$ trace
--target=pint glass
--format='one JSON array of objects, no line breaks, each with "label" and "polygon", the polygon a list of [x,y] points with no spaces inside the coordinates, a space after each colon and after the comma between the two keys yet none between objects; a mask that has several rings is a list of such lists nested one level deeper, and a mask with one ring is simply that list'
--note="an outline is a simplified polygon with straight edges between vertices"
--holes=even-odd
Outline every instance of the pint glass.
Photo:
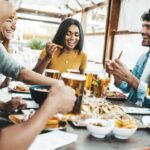
[{"label": "pint glass", "polygon": [[69,114],[75,114],[73,115],[80,114],[81,107],[83,94],[84,92],[84,86],[86,78],[85,75],[78,74],[68,73],[63,73],[62,72],[61,77],[65,84],[71,87],[75,90],[76,94],[76,100],[75,105],[73,109]]},{"label": "pint glass", "polygon": [[147,89],[147,96],[150,96],[150,75],[149,77]]},{"label": "pint glass", "polygon": [[45,72],[45,76],[52,77],[50,78],[60,79],[60,76],[61,74],[59,70],[50,69],[46,69]]},{"label": "pint glass", "polygon": [[96,97],[101,98],[99,97],[104,97],[105,95],[106,90],[108,85],[110,81],[110,78],[106,77],[107,78],[99,78],[92,83],[93,85],[93,95]]},{"label": "pint glass", "polygon": [[91,92],[92,88],[91,90],[92,86],[92,82],[96,80],[98,75],[95,73],[90,72],[86,72],[85,75],[86,75],[86,79],[85,88],[86,90],[90,90]]}]

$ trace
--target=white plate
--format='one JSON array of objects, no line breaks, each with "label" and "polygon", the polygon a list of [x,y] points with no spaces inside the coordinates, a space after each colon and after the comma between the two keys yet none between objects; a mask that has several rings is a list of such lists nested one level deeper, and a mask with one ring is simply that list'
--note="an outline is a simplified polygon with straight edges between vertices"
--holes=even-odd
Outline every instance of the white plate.
[{"label": "white plate", "polygon": [[150,116],[143,116],[142,121],[145,126],[149,128],[150,128]]},{"label": "white plate", "polygon": [[72,121],[72,124],[76,127],[86,127],[85,120],[79,120],[75,121]]},{"label": "white plate", "polygon": [[20,98],[31,100],[32,99],[31,94],[27,93],[12,93],[11,96],[14,97],[22,97]]},{"label": "white plate", "polygon": [[[9,120],[15,124],[18,124],[24,121],[21,120],[24,119],[26,120],[29,119],[29,113],[28,115],[26,114],[27,115],[23,114],[18,114],[14,115],[9,115]],[[61,121],[60,119],[59,123],[59,127],[55,128],[49,128],[45,127],[44,130],[44,131],[48,131],[61,130],[65,130],[67,127],[68,126],[67,121]]]},{"label": "white plate", "polygon": [[15,89],[15,87],[20,85],[21,86],[28,86],[22,82],[18,81],[12,81],[12,83],[11,81],[8,87],[8,88],[11,92],[20,93],[24,93],[28,94],[26,93],[30,94],[30,90],[24,91],[18,90],[20,89]]},{"label": "white plate", "polygon": [[59,128],[45,128],[44,131],[48,131],[61,130],[66,130],[67,126],[67,122],[66,125],[58,127]]},{"label": "white plate", "polygon": [[149,108],[145,108],[131,107],[122,107],[125,112],[131,114],[150,114],[150,109]]}]

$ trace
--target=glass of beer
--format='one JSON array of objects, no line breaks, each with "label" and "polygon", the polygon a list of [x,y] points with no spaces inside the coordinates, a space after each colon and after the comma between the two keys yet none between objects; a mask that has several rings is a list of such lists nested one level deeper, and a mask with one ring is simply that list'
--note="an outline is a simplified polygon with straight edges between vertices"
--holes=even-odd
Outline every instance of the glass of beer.
[{"label": "glass of beer", "polygon": [[110,81],[110,78],[106,77],[105,78],[101,78],[97,77],[99,78],[92,83],[93,89],[93,95],[96,97],[100,98],[105,96],[105,93],[107,89],[108,85]]},{"label": "glass of beer", "polygon": [[45,76],[52,77],[50,78],[60,79],[61,74],[59,70],[50,69],[46,69],[45,72]]},{"label": "glass of beer", "polygon": [[86,90],[90,90],[91,92],[92,88],[92,82],[96,80],[98,76],[98,74],[97,73],[87,72],[84,74],[86,75],[86,79],[85,88]]},{"label": "glass of beer", "polygon": [[147,96],[150,96],[150,75],[149,77],[147,89]]},{"label": "glass of beer", "polygon": [[80,114],[81,107],[83,94],[84,92],[84,87],[86,78],[85,75],[78,74],[68,73],[63,73],[62,72],[61,77],[65,84],[71,87],[75,90],[76,94],[76,100],[75,105],[72,111],[68,113],[71,114],[75,115]]}]

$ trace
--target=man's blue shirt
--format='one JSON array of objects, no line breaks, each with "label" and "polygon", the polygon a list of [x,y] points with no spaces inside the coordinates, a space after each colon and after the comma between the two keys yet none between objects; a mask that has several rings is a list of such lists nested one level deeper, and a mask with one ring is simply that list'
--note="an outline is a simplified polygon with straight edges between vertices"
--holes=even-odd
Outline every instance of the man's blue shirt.
[{"label": "man's blue shirt", "polygon": [[[146,96],[147,84],[146,82],[140,80],[141,76],[143,72],[144,67],[143,64],[144,64],[146,59],[147,59],[147,56],[149,52],[142,54],[138,60],[135,66],[132,71],[132,72],[139,80],[139,85],[137,90],[135,92],[130,86],[127,82],[122,81],[118,87],[119,88],[125,93],[129,93],[128,98],[128,100],[134,102],[135,104],[138,100],[138,102],[142,102],[144,105],[145,101],[149,101],[144,97]],[[148,106],[146,107],[150,107],[150,105]]]}]

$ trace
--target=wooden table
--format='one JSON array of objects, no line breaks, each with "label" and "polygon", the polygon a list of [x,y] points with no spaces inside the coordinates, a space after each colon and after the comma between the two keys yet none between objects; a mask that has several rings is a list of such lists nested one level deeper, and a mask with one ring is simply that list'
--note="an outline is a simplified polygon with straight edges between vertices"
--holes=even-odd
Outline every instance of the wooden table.
[{"label": "wooden table", "polygon": [[[85,129],[73,128],[75,127],[69,126],[67,130],[67,132],[69,132],[74,133],[78,135],[78,139],[76,143],[73,143],[65,147],[61,148],[61,150],[133,150],[134,148],[145,147],[149,146],[150,148],[150,129],[138,129],[136,133],[128,139],[126,140],[121,140],[117,139],[111,134],[103,139],[98,139],[91,136],[89,132]],[[129,102],[125,102],[116,100],[115,102],[113,99],[112,103],[115,104],[130,106],[135,106],[135,104]],[[135,118],[141,118],[144,116],[140,115],[134,115]]]},{"label": "wooden table", "polygon": [[[68,145],[64,147],[60,148],[60,150],[133,150],[133,148],[143,147],[150,146],[150,129],[141,129],[137,130],[137,132],[131,137],[127,140],[121,140],[117,139],[112,135],[110,135],[106,137],[103,139],[99,139],[92,137],[86,129],[81,129],[73,128],[73,127],[69,125],[66,131],[66,132],[70,132],[78,135],[78,140],[74,143]],[[123,104],[122,102],[114,101],[113,102],[114,104],[118,104],[122,105]],[[132,104],[128,103],[126,103],[126,105],[130,105],[134,106]],[[5,95],[6,97],[6,93],[5,91]],[[2,121],[4,120],[0,120]],[[1,125],[1,122],[0,123]]]},{"label": "wooden table", "polygon": [[127,140],[121,140],[117,139],[112,135],[110,135],[106,137],[103,139],[99,139],[92,137],[86,129],[76,129],[69,126],[67,130],[67,132],[69,132],[74,133],[78,135],[78,139],[76,143],[73,143],[69,145],[62,148],[60,149],[63,150],[131,150],[134,148],[149,146],[150,146],[150,128],[149,130],[145,129],[138,130],[134,135]]}]

